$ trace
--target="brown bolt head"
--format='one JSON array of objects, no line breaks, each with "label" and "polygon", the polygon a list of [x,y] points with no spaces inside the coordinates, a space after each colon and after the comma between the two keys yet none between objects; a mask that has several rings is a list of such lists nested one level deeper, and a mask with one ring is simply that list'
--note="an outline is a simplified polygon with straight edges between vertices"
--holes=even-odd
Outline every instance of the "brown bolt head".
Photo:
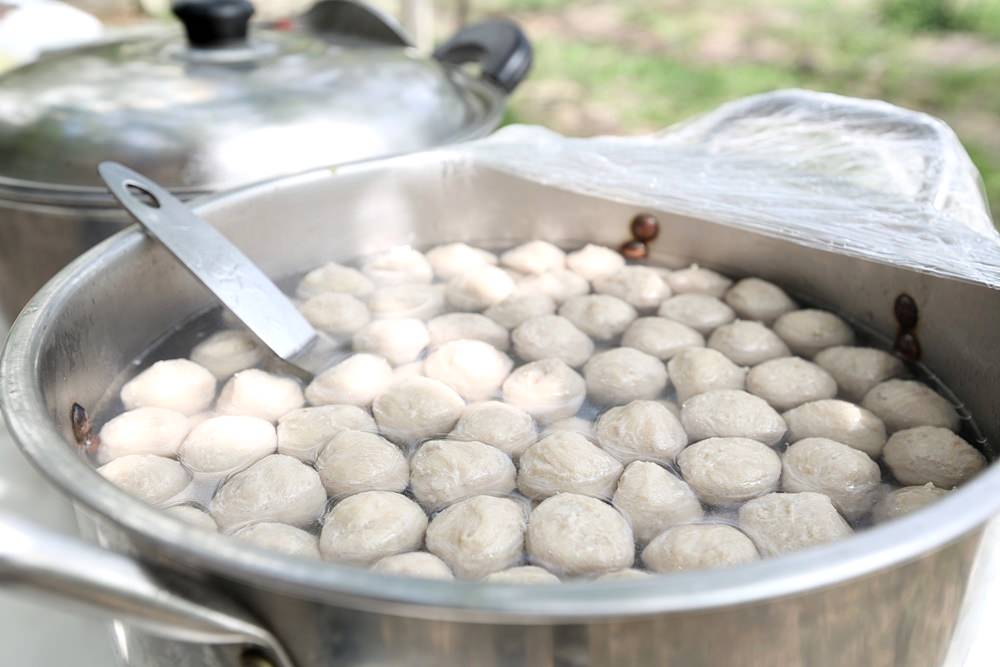
[{"label": "brown bolt head", "polygon": [[644,242],[632,240],[623,244],[620,249],[621,254],[628,260],[638,260],[646,258],[648,254],[648,248]]},{"label": "brown bolt head", "polygon": [[912,333],[906,332],[899,336],[895,343],[895,350],[904,361],[913,362],[917,361],[921,358],[922,352],[920,344],[917,338]]},{"label": "brown bolt head", "polygon": [[918,308],[914,299],[907,294],[903,293],[896,298],[894,305],[894,314],[900,329],[903,332],[911,331],[916,328],[918,321]]},{"label": "brown bolt head", "polygon": [[654,240],[659,235],[659,223],[655,216],[647,213],[639,213],[631,220],[631,233],[634,239],[640,241],[648,243]]}]

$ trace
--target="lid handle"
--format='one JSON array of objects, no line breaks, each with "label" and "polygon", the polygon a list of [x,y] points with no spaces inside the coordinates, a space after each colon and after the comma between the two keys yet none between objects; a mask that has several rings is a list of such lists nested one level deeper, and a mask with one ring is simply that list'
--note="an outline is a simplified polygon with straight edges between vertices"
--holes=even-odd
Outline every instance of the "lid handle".
[{"label": "lid handle", "polygon": [[464,27],[434,51],[434,57],[442,62],[457,65],[473,62],[480,63],[482,76],[507,93],[512,92],[529,73],[533,59],[533,50],[529,41],[517,24],[505,19],[491,19]]},{"label": "lid handle", "polygon": [[222,48],[245,44],[247,38],[249,21],[254,12],[254,6],[247,0],[179,0],[173,4],[173,12],[184,25],[189,44],[192,48],[207,49]]}]

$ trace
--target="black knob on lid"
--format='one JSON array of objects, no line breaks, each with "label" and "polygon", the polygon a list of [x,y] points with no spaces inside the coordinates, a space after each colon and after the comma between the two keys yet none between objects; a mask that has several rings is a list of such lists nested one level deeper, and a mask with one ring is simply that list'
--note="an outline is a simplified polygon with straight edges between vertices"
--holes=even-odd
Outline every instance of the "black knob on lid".
[{"label": "black knob on lid", "polygon": [[246,0],[181,0],[173,5],[173,12],[184,25],[190,46],[197,48],[221,48],[246,43],[249,20],[255,11],[253,5]]}]

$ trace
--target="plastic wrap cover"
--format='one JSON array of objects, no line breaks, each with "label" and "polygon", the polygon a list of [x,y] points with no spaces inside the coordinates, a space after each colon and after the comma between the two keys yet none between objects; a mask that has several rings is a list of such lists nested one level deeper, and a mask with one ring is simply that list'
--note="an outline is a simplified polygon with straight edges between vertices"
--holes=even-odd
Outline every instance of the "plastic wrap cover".
[{"label": "plastic wrap cover", "polygon": [[1000,237],[994,229],[979,174],[953,131],[939,119],[884,103],[800,90],[788,90],[759,95],[725,104],[715,111],[652,135],[571,139],[538,127],[512,126],[463,149],[479,163],[552,186],[752,230],[805,245],[907,267],[929,273],[1000,286]]}]

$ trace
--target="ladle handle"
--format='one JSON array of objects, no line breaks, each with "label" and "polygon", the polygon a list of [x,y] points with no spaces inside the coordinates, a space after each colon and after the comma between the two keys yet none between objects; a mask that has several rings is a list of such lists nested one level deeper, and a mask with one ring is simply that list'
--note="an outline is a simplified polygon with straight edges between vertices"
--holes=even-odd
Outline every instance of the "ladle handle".
[{"label": "ladle handle", "polygon": [[316,332],[290,301],[258,267],[217,230],[194,214],[186,205],[153,181],[116,162],[102,162],[99,166],[99,173],[114,196],[140,225],[154,238],[162,244],[241,321],[268,348],[277,356],[293,364],[298,356],[313,347],[318,337]]},{"label": "ladle handle", "polygon": [[212,604],[193,600],[165,588],[144,566],[126,557],[86,543],[78,539],[54,533],[11,515],[0,513],[0,589],[19,588],[57,598],[61,601],[85,605],[88,609],[138,626],[156,635],[180,641],[219,644],[247,644],[263,650],[277,667],[294,667],[291,659],[275,637],[229,603],[217,600]]}]

